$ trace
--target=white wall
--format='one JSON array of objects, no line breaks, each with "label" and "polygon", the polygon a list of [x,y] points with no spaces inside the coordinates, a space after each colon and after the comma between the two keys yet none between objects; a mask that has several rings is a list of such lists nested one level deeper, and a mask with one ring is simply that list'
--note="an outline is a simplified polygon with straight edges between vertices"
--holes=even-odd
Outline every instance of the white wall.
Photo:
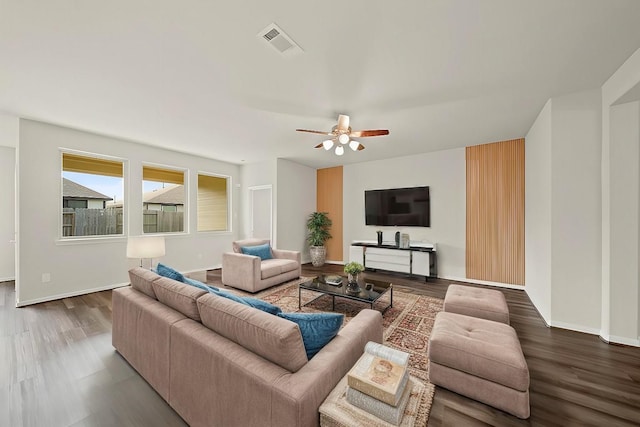
[{"label": "white wall", "polygon": [[274,238],[274,244],[277,244],[276,239],[276,226],[275,221],[277,209],[275,196],[277,183],[277,163],[276,159],[269,161],[242,165],[240,173],[241,178],[239,183],[241,190],[241,197],[240,204],[241,218],[239,226],[239,233],[238,238],[242,239],[249,238],[251,231],[250,229],[251,225],[250,199],[249,187],[268,185],[272,186],[272,230]]},{"label": "white wall", "polygon": [[551,148],[552,138],[551,115],[551,100],[549,100],[540,113],[525,138],[525,291],[547,324],[551,324],[551,176]]},{"label": "white wall", "polygon": [[[633,152],[632,144],[639,145],[639,141],[633,141],[634,130],[639,125],[632,120],[624,120],[624,108],[620,117],[615,117],[614,106],[621,98],[630,103],[639,99],[628,99],[625,95],[632,92],[640,82],[640,48],[602,85],[602,276],[602,308],[601,335],[605,340],[632,345],[640,345],[640,315],[640,297],[638,293],[639,281],[620,281],[619,277],[627,275],[630,270],[638,271],[639,260],[637,254],[625,252],[626,238],[620,239],[616,227],[616,222],[625,215],[624,208],[631,202],[619,196],[620,186],[635,185],[631,180],[635,173],[621,183],[617,173],[624,172],[623,165],[634,162],[632,158],[622,158],[618,153]],[[631,330],[621,324],[635,317],[636,331]],[[631,233],[638,228],[638,215],[634,221],[626,221],[632,228]],[[636,156],[634,170],[639,167],[640,161]],[[640,195],[628,195],[637,200]],[[636,246],[640,244],[640,237],[637,237]],[[635,306],[629,302],[635,298]]]},{"label": "white wall", "polygon": [[273,201],[273,246],[282,249],[301,251],[302,263],[309,262],[309,255],[306,246],[306,217],[316,209],[316,169],[284,159],[276,159],[272,161],[243,165],[241,169],[242,185],[242,231],[240,237],[245,238],[250,235],[250,205],[248,188],[254,186],[271,185]]},{"label": "white wall", "polygon": [[277,159],[277,194],[276,198],[278,207],[277,216],[277,225],[278,247],[282,249],[297,250],[302,252],[302,263],[311,262],[306,243],[306,222],[308,215],[316,210],[316,187],[317,173],[315,169],[284,159]]},{"label": "white wall", "polygon": [[599,333],[601,310],[601,231],[600,163],[601,107],[600,90],[593,90],[555,98],[548,101],[526,136],[525,256],[526,260],[525,290],[547,324],[590,333]]},{"label": "white wall", "polygon": [[[17,298],[20,305],[110,288],[128,282],[127,270],[139,262],[125,257],[126,237],[87,239],[75,242],[59,241],[61,194],[61,162],[60,147],[129,159],[125,166],[125,202],[128,207],[125,216],[125,234],[142,235],[142,163],[147,162],[188,169],[187,183],[190,206],[187,210],[189,232],[166,236],[166,256],[159,260],[183,271],[192,271],[221,266],[221,253],[228,250],[237,232],[196,232],[197,172],[215,173],[230,176],[233,184],[238,181],[240,166],[118,139],[27,120],[20,120],[20,139],[18,149],[18,214],[20,218],[18,228],[18,244],[19,264],[17,274]],[[233,228],[238,221],[238,202],[240,193],[235,186],[231,192],[232,204],[231,212]],[[52,280],[44,284],[41,276],[47,272]]]},{"label": "white wall", "polygon": [[19,117],[0,112],[0,146],[11,147],[15,148],[18,144],[19,126]]},{"label": "white wall", "polygon": [[596,334],[600,331],[601,303],[601,182],[600,173],[601,145],[601,90],[593,90],[560,97],[552,98],[551,193],[551,268],[552,274],[551,299],[552,325]]},{"label": "white wall", "polygon": [[638,216],[639,211],[640,121],[640,101],[611,106],[610,113],[610,161],[613,166],[610,175],[610,187],[611,215],[610,233],[611,245],[610,302],[611,308],[610,327],[611,341],[624,341],[638,337],[638,290],[639,278],[638,273],[639,243]]},{"label": "white wall", "polygon": [[15,181],[16,148],[18,144],[19,126],[18,117],[0,112],[0,198],[2,205],[0,212],[0,281],[12,280],[16,277],[15,260],[16,244],[12,241],[16,240],[15,232],[16,228],[15,221],[16,192]]},{"label": "white wall", "polygon": [[[355,240],[376,240],[376,230],[383,230],[385,240],[392,240],[394,232],[398,231],[409,234],[412,241],[425,241],[437,244],[438,276],[443,278],[465,280],[466,182],[465,149],[461,148],[378,161],[344,165],[343,179],[344,257],[348,257],[350,243]],[[388,227],[366,226],[364,219],[364,190],[406,187],[412,186],[429,186],[431,205],[431,227]]]},{"label": "white wall", "polygon": [[16,161],[15,148],[3,146],[0,146],[0,205],[3,207],[0,210],[0,282],[15,279],[15,195],[15,165]]}]

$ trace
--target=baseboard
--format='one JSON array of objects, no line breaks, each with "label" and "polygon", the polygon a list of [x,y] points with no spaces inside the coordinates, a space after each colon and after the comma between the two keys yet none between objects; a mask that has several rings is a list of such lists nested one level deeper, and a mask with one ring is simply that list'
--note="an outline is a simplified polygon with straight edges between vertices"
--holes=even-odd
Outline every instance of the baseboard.
[{"label": "baseboard", "polygon": [[627,345],[627,346],[640,347],[640,338],[635,340],[630,338],[611,335],[610,334],[609,339],[610,340],[605,340],[601,335],[601,337],[604,341],[609,343]]},{"label": "baseboard", "polygon": [[595,335],[599,335],[601,331],[600,329],[586,327],[579,325],[562,322],[552,321],[551,324],[552,327],[584,333]]},{"label": "baseboard", "polygon": [[38,298],[31,300],[16,302],[16,307],[22,307],[35,304],[52,301],[56,300],[84,295],[91,293],[115,289],[129,285],[129,281],[125,283],[115,284],[105,286],[66,293],[48,296],[42,298]]},{"label": "baseboard", "polygon": [[464,282],[483,285],[488,286],[500,287],[505,288],[524,291],[526,288],[522,285],[508,284],[497,282],[486,281],[474,279],[453,277],[443,276],[438,276],[438,278],[446,280],[451,280],[460,282]]},{"label": "baseboard", "polygon": [[529,294],[525,288],[525,293],[531,303],[531,304],[545,324],[547,328],[551,328],[551,323],[550,325],[551,319],[547,320],[543,314],[540,311]]},{"label": "baseboard", "polygon": [[182,271],[183,274],[188,274],[200,272],[204,271],[205,272],[209,270],[213,270],[220,269],[222,268],[221,263],[220,265],[205,267],[197,269]]},{"label": "baseboard", "polygon": [[6,277],[4,278],[0,278],[0,283],[3,282],[11,281],[15,281],[15,277]]},{"label": "baseboard", "polygon": [[345,264],[344,261],[335,261],[325,260],[325,263],[328,264],[339,265],[343,265]]}]

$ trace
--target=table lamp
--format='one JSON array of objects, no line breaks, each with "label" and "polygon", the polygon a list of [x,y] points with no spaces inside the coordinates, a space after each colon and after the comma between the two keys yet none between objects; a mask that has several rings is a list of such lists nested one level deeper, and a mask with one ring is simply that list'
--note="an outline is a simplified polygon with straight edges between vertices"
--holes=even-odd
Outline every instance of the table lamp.
[{"label": "table lamp", "polygon": [[143,259],[151,259],[151,263],[150,268],[152,268],[153,262],[153,258],[157,258],[165,255],[165,241],[164,236],[130,236],[127,241],[127,250],[126,252],[127,258],[140,258],[140,266],[143,267]]}]

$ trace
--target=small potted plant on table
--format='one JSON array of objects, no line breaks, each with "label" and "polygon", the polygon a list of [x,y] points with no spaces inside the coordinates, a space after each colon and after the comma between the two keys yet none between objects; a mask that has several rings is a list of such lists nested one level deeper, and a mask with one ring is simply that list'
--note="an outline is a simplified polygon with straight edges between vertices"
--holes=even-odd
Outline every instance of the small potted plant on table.
[{"label": "small potted plant on table", "polygon": [[344,272],[348,274],[348,279],[347,292],[354,293],[359,293],[361,290],[358,284],[358,277],[360,273],[364,271],[364,266],[357,262],[348,262],[344,267]]}]

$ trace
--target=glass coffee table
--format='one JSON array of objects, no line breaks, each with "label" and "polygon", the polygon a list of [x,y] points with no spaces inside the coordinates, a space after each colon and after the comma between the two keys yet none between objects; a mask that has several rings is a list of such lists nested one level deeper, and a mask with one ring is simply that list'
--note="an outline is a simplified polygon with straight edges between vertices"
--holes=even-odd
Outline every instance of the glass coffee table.
[{"label": "glass coffee table", "polygon": [[[383,313],[392,306],[393,300],[393,287],[390,282],[368,279],[362,280],[359,284],[360,289],[359,292],[349,292],[347,288],[347,277],[331,275],[321,275],[313,279],[299,284],[299,309],[308,304],[325,295],[330,295],[332,298],[332,312],[335,308],[335,298],[340,297],[365,303],[370,305],[373,310],[374,304],[379,301],[382,296],[389,293],[389,304],[379,309]],[[301,298],[302,290],[313,291],[322,294],[303,304]]]}]

